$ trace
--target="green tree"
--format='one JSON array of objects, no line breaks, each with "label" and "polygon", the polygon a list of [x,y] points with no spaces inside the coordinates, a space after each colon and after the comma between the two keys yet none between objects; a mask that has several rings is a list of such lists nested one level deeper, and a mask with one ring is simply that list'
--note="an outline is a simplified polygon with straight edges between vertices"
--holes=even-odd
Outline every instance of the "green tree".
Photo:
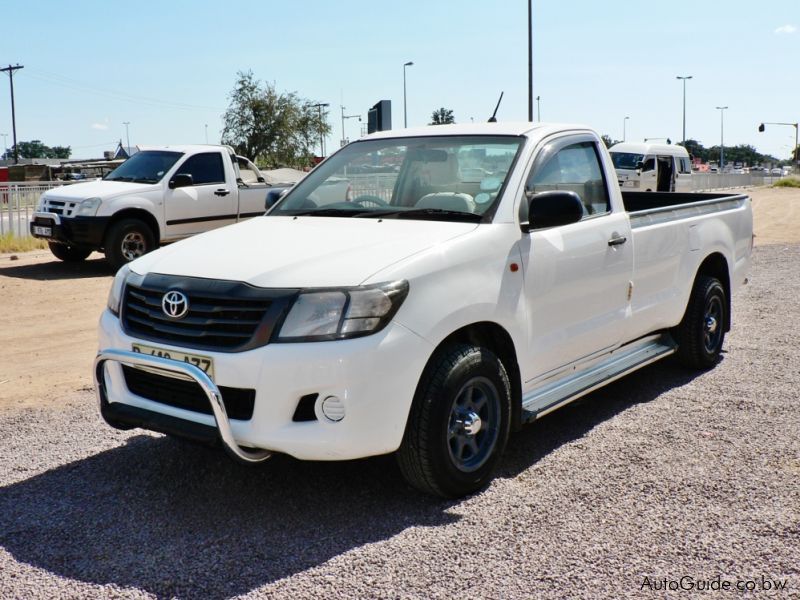
[{"label": "green tree", "polygon": [[622,142],[619,140],[612,140],[612,139],[609,135],[605,134],[604,133],[601,137],[601,138],[607,148],[610,148],[615,145]]},{"label": "green tree", "polygon": [[442,107],[438,109],[433,111],[432,116],[432,121],[428,125],[434,125],[451,124],[455,123],[454,115],[452,110]]},{"label": "green tree", "polygon": [[699,141],[692,139],[688,139],[683,143],[679,143],[676,145],[681,145],[685,147],[688,153],[694,158],[698,158],[705,162],[709,161],[709,150],[704,147]]},{"label": "green tree", "polygon": [[[33,140],[31,141],[24,141],[18,142],[16,147],[20,158],[60,158],[65,159],[70,157],[72,149],[68,146],[56,146],[51,148],[43,143],[39,140]],[[14,146],[7,152],[7,158],[14,157]]]},{"label": "green tree", "polygon": [[331,129],[324,114],[320,117],[318,109],[309,101],[301,98],[295,93],[279,93],[274,86],[255,79],[251,71],[237,73],[237,80],[229,96],[230,100],[229,106],[223,116],[224,124],[221,143],[232,145],[238,153],[269,167],[290,166],[301,168],[310,164],[320,138],[330,133]]}]

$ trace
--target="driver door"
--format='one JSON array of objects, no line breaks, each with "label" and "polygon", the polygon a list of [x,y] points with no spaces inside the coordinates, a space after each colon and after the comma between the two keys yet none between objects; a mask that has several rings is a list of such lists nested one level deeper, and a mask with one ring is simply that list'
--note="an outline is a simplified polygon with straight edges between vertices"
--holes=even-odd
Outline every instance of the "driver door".
[{"label": "driver door", "polygon": [[193,185],[174,189],[167,189],[165,200],[166,230],[168,238],[184,237],[235,222],[237,215],[237,191],[226,183],[223,157],[220,152],[206,152],[190,156],[176,170],[173,175],[186,174],[192,177]]}]

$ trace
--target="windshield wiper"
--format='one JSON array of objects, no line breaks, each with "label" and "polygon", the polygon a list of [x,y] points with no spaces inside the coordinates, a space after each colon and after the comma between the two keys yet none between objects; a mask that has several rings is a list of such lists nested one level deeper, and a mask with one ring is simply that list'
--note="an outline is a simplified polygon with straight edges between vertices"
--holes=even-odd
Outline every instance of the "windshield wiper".
[{"label": "windshield wiper", "polygon": [[117,177],[113,177],[107,178],[104,180],[109,181],[134,181],[134,178],[129,176],[119,176]]},{"label": "windshield wiper", "polygon": [[158,180],[154,178],[147,178],[141,177],[143,178],[132,178],[131,181],[137,183],[156,183]]},{"label": "windshield wiper", "polygon": [[309,209],[293,211],[287,211],[284,213],[273,213],[277,216],[324,216],[347,217],[360,216],[372,211],[366,211],[362,209],[327,208],[326,208],[317,208],[313,209]]},{"label": "windshield wiper", "polygon": [[410,209],[384,210],[371,211],[362,213],[359,216],[371,218],[385,218],[408,219],[455,220],[471,222],[481,222],[483,218],[482,215],[460,211],[435,208],[412,208]]}]

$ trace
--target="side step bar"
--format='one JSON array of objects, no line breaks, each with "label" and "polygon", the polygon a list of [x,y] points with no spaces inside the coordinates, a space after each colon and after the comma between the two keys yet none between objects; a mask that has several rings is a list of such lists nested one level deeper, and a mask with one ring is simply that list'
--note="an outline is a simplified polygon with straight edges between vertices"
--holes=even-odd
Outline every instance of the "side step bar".
[{"label": "side step bar", "polygon": [[188,377],[199,385],[207,397],[213,413],[218,431],[225,449],[236,458],[245,463],[258,463],[270,458],[273,454],[266,450],[251,450],[239,446],[234,439],[220,390],[204,371],[191,364],[133,352],[113,349],[104,349],[97,354],[94,364],[94,382],[101,413],[109,404],[104,373],[105,362],[117,362],[136,367],[150,367]]},{"label": "side step bar", "polygon": [[678,349],[675,343],[667,334],[647,337],[624,346],[614,351],[605,359],[589,368],[534,390],[523,396],[522,407],[522,422],[531,422],[625,375],[674,353]]}]

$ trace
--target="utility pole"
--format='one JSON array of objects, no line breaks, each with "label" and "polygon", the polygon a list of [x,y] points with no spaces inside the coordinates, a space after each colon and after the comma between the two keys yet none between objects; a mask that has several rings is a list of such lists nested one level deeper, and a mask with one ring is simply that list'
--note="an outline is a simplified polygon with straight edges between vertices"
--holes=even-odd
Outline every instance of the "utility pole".
[{"label": "utility pole", "polygon": [[407,104],[406,81],[406,68],[409,66],[413,66],[414,64],[411,60],[403,64],[403,89],[404,111],[404,128],[408,128],[407,121]]},{"label": "utility pole", "polygon": [[324,143],[323,128],[323,116],[322,109],[330,106],[329,103],[316,103],[309,106],[318,108],[319,116],[320,145],[320,157],[324,159],[325,153]]},{"label": "utility pole", "polygon": [[0,68],[0,72],[6,72],[9,74],[10,82],[11,103],[12,117],[12,128],[14,152],[14,159],[16,165],[18,162],[18,154],[16,130],[15,117],[15,107],[14,96],[13,77],[14,71],[24,68],[24,66],[19,65],[13,66],[9,64],[9,66],[5,68]]},{"label": "utility pole", "polygon": [[359,122],[361,121],[360,115],[345,115],[345,107],[341,104],[341,110],[342,132],[342,136],[341,145],[342,147],[348,143],[348,139],[345,135],[345,120],[352,118],[358,118]]},{"label": "utility pole", "polygon": [[682,142],[685,147],[686,139],[686,80],[694,78],[691,75],[689,76],[677,76],[675,79],[682,80],[683,84],[683,133]]},{"label": "utility pole", "polygon": [[720,110],[721,122],[721,133],[720,156],[720,160],[719,171],[721,174],[724,164],[724,110],[728,109],[728,106],[721,107],[717,105],[716,109]]},{"label": "utility pole", "polygon": [[129,132],[129,128],[130,122],[123,122],[126,128],[126,137],[127,149],[126,154],[127,152],[128,157],[130,157],[130,149]]},{"label": "utility pole", "polygon": [[208,124],[205,124],[205,143],[208,144]]},{"label": "utility pole", "polygon": [[[528,0],[528,118],[529,122],[533,122],[533,87],[532,64],[532,0]],[[537,98],[537,105],[538,103],[538,96]]]}]

